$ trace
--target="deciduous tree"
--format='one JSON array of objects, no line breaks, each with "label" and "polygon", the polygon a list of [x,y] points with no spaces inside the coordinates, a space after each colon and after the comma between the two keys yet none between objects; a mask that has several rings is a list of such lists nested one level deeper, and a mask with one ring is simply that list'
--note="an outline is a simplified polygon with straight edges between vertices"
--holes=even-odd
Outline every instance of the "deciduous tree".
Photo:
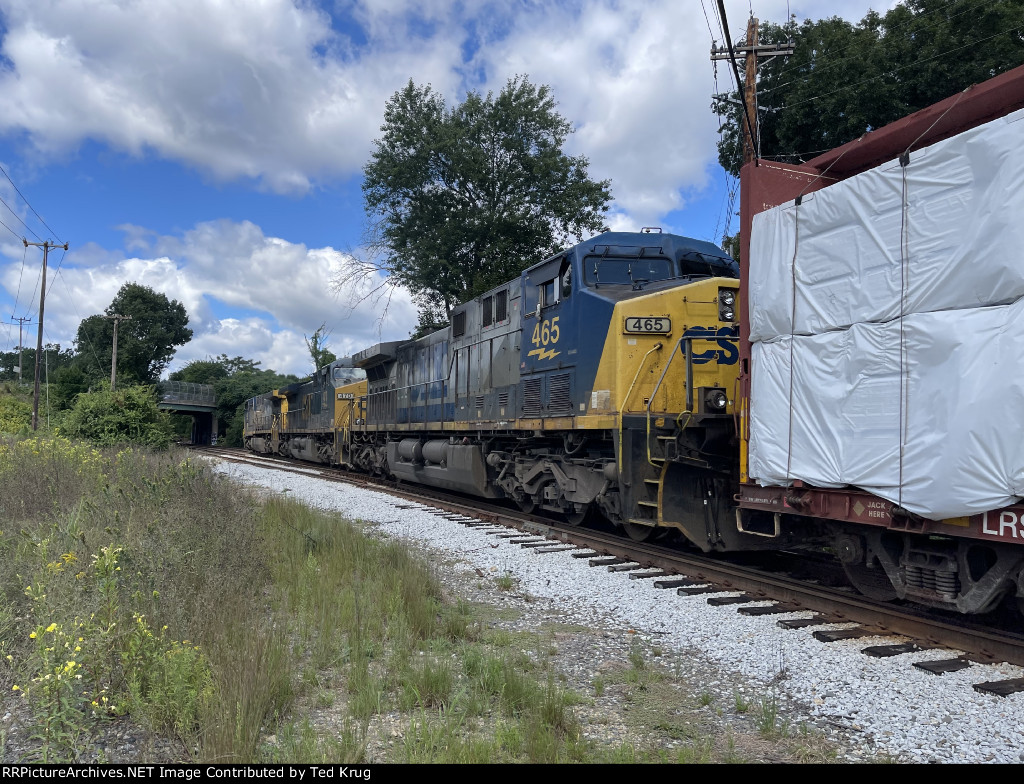
[{"label": "deciduous tree", "polygon": [[[177,347],[186,344],[192,337],[192,330],[187,327],[189,319],[184,306],[176,300],[169,300],[167,296],[148,287],[135,283],[125,283],[105,312],[107,316],[115,314],[131,317],[131,320],[122,320],[118,327],[117,377],[127,383],[155,384],[173,356]],[[80,324],[75,341],[78,353],[83,361],[83,368],[89,376],[99,379],[109,375],[112,352],[113,320],[96,315],[84,319]]]},{"label": "deciduous tree", "polygon": [[519,274],[521,270],[570,243],[602,230],[610,194],[610,181],[593,181],[588,175],[586,157],[567,155],[562,149],[573,127],[558,111],[550,89],[516,76],[497,95],[469,92],[464,101],[451,108],[430,86],[417,86],[412,80],[386,103],[382,133],[364,170],[365,209],[369,219],[369,245],[376,255],[376,265],[355,264],[334,281],[340,289],[352,284],[359,275],[383,271],[388,284],[408,287],[421,311],[421,324],[445,322],[453,306]]},{"label": "deciduous tree", "polygon": [[[797,162],[808,159],[996,75],[1024,63],[1024,0],[905,0],[882,16],[872,10],[856,25],[835,17],[783,25],[763,24],[758,32],[760,43],[795,41],[795,55],[765,62],[759,69],[758,102],[764,111],[760,112],[761,157]],[[719,162],[729,171],[737,174],[741,161],[741,110],[734,104],[718,99],[712,109],[727,119],[719,149]]]}]

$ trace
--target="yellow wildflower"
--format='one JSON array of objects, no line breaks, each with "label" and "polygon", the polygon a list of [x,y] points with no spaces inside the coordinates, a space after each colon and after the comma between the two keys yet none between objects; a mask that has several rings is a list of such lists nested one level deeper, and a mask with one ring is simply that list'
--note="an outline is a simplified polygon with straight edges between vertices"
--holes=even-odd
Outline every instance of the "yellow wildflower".
[{"label": "yellow wildflower", "polygon": [[51,633],[55,631],[57,627],[57,623],[53,622],[45,629],[46,633]]}]

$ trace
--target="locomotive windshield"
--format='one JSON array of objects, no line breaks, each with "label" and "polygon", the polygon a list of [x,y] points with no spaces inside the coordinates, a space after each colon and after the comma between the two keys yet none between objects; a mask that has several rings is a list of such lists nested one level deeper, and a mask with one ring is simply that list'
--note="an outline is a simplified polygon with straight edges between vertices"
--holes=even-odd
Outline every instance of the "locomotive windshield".
[{"label": "locomotive windshield", "polygon": [[619,258],[608,256],[589,256],[584,259],[584,279],[587,284],[633,284],[664,280],[677,277],[678,273],[674,271],[672,262],[666,258]]},{"label": "locomotive windshield", "polygon": [[678,263],[666,257],[644,257],[588,256],[584,258],[584,282],[589,285],[631,284],[635,287],[652,282],[679,278],[738,277],[738,266],[733,259],[694,252],[683,254]]},{"label": "locomotive windshield", "polygon": [[366,372],[362,368],[344,367],[335,366],[332,373],[333,381],[335,386],[341,386],[366,379]]}]

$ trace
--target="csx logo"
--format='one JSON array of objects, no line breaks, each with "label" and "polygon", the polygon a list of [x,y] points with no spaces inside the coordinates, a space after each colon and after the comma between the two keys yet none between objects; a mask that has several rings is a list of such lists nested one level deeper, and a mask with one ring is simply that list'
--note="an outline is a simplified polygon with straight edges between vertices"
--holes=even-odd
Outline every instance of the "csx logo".
[{"label": "csx logo", "polygon": [[718,364],[732,365],[737,363],[739,358],[737,340],[738,333],[736,327],[693,327],[686,330],[683,337],[710,340],[717,342],[719,349],[711,348],[701,351],[699,343],[691,343],[693,352],[692,360],[695,365],[702,364],[714,361]]}]

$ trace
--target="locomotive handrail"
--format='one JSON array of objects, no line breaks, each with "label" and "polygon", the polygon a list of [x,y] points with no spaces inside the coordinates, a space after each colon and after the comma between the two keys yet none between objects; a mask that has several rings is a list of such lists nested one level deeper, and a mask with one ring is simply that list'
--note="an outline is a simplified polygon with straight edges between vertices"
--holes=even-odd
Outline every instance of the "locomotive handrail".
[{"label": "locomotive handrail", "polygon": [[686,411],[681,413],[692,413],[693,404],[692,383],[692,347],[691,342],[693,338],[682,335],[675,345],[648,399],[646,407],[646,444],[647,458],[650,465],[658,467],[653,461],[651,453],[650,440],[651,408],[662,383],[673,361],[677,351],[684,343],[686,344],[683,352],[686,359]]},{"label": "locomotive handrail", "polygon": [[621,408],[619,415],[619,437],[618,460],[618,469],[621,474],[622,470],[623,432],[624,427],[623,420],[628,407],[629,398],[644,367],[649,356],[656,351],[660,351],[664,345],[658,341],[644,356],[639,365],[633,380],[622,401]]},{"label": "locomotive handrail", "polygon": [[[651,416],[651,407],[678,349],[685,344],[683,352],[686,360],[686,409],[678,415],[680,419],[685,413],[692,418],[694,404],[693,383],[693,360],[692,341],[697,340],[710,340],[705,336],[688,336],[684,334],[680,337],[669,356],[664,368],[649,397],[646,407],[646,436],[648,461],[652,466],[657,467],[652,458],[650,444]],[[720,338],[716,336],[715,341],[723,339],[738,341],[738,337],[726,337]]]}]

